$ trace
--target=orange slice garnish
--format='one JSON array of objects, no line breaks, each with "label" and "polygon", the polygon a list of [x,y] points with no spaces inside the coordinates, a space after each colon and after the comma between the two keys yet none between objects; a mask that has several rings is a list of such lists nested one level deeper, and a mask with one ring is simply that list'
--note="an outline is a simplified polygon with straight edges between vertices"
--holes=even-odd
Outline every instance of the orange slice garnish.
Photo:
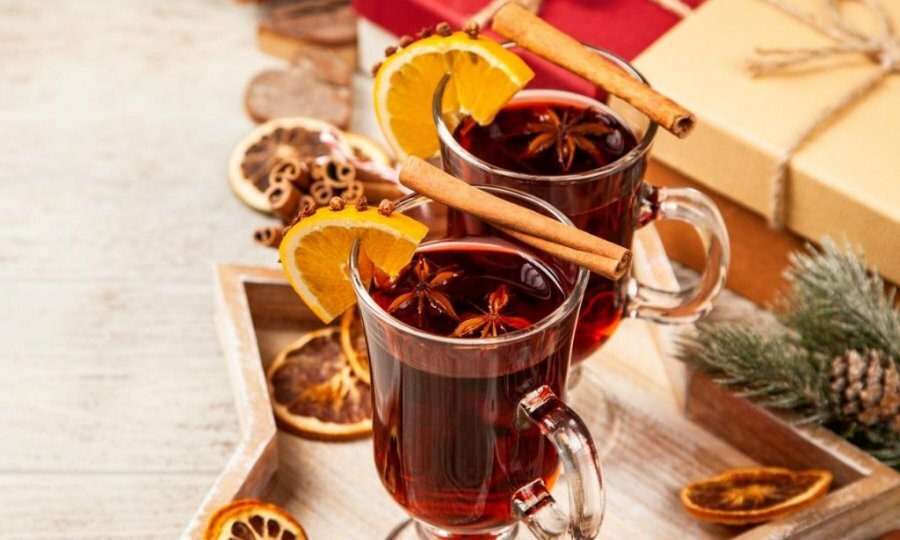
[{"label": "orange slice garnish", "polygon": [[343,353],[339,340],[340,328],[329,327],[306,334],[280,352],[268,368],[267,375],[273,410],[277,422],[282,428],[300,435],[332,440],[352,438],[367,434],[372,430],[371,390],[368,384],[356,376]]},{"label": "orange slice garnish", "polygon": [[283,509],[275,505],[251,499],[243,499],[234,501],[218,510],[210,519],[204,532],[203,540],[306,540],[307,537],[301,525]]},{"label": "orange slice garnish", "polygon": [[427,226],[396,212],[386,217],[373,208],[362,211],[349,205],[342,210],[333,211],[326,207],[320,208],[314,215],[305,218],[291,227],[280,244],[280,258],[286,275],[294,290],[322,321],[329,323],[355,304],[356,300],[349,274],[349,256],[354,242],[359,239],[365,255],[371,263],[393,277],[411,260],[416,248],[427,232]]},{"label": "orange slice garnish", "polygon": [[703,521],[732,525],[744,525],[774,520],[811,505],[826,494],[833,478],[830,472],[822,470],[792,471],[788,469],[772,467],[734,469],[715,477],[690,484],[681,490],[680,501],[691,515]]},{"label": "orange slice garnish", "polygon": [[368,351],[365,337],[360,317],[357,309],[350,309],[342,315],[341,326],[341,332],[340,337],[342,349],[355,375],[361,380],[369,384],[371,383]]},{"label": "orange slice garnish", "polygon": [[438,84],[446,73],[451,73],[452,77],[444,95],[444,114],[450,116],[469,115],[482,125],[489,123],[500,109],[535,75],[522,59],[491,39],[481,36],[473,39],[461,31],[448,36],[434,35],[417,41],[399,50],[386,59],[376,73],[373,92],[376,115],[383,134],[398,157],[410,155],[427,158],[439,150],[437,131],[432,116],[432,99]]}]

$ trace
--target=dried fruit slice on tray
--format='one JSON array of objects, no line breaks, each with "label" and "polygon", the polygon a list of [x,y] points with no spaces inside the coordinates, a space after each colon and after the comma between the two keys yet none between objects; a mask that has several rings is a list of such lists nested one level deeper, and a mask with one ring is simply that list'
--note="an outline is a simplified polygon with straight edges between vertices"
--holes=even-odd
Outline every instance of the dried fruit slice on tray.
[{"label": "dried fruit slice on tray", "polygon": [[343,353],[339,339],[340,331],[339,327],[329,327],[306,334],[280,352],[266,371],[274,414],[278,423],[282,428],[301,435],[330,440],[352,438],[367,434],[371,431],[371,391],[368,384],[356,376]]},{"label": "dried fruit slice on tray", "polygon": [[315,214],[303,218],[291,227],[280,244],[279,254],[285,274],[296,293],[322,321],[329,323],[356,303],[349,273],[349,256],[354,242],[359,239],[366,258],[376,267],[394,277],[410,261],[416,248],[427,232],[426,226],[402,214],[385,212],[362,205],[344,207],[341,201],[334,209],[327,207],[319,208]]},{"label": "dried fruit slice on tray", "polygon": [[306,540],[307,537],[301,525],[289,514],[283,509],[275,505],[252,499],[243,499],[234,501],[218,510],[210,519],[204,532],[204,540]]},{"label": "dried fruit slice on tray", "polygon": [[443,32],[420,39],[391,54],[376,71],[373,92],[376,115],[382,132],[395,153],[401,157],[410,155],[427,158],[439,151],[438,139],[432,116],[432,99],[439,82],[447,72],[453,75],[445,93],[444,114],[468,114],[481,124],[489,123],[506,102],[535,75],[522,59],[493,40],[482,36],[472,37],[464,32]]},{"label": "dried fruit slice on tray", "polygon": [[271,204],[265,193],[270,184],[270,173],[278,166],[287,162],[298,163],[308,159],[331,154],[330,148],[322,138],[323,132],[327,132],[340,141],[345,142],[344,135],[337,127],[324,121],[303,117],[287,117],[269,121],[256,127],[237,144],[229,159],[228,174],[230,185],[239,198],[250,207],[263,212],[271,212]]},{"label": "dried fruit slice on tray", "polygon": [[788,469],[771,467],[735,469],[715,477],[690,484],[681,490],[680,496],[681,502],[689,513],[700,520],[731,525],[744,525],[774,520],[811,505],[826,494],[832,481],[832,473],[822,470],[794,471]]},{"label": "dried fruit slice on tray", "polygon": [[356,308],[350,308],[342,315],[340,337],[342,349],[355,375],[368,384],[371,384],[368,350],[360,316]]}]

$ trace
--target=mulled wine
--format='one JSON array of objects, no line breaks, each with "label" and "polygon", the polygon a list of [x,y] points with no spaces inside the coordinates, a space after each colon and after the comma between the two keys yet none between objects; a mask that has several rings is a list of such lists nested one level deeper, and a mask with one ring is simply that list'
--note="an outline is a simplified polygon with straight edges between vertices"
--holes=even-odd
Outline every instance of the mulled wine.
[{"label": "mulled wine", "polygon": [[[641,195],[641,186],[646,163],[644,157],[623,163],[622,167],[603,168],[620,160],[637,146],[637,138],[622,119],[608,107],[593,100],[542,97],[515,100],[503,108],[489,125],[481,126],[470,119],[464,119],[452,134],[462,148],[480,160],[512,174],[491,174],[472,166],[444,148],[445,167],[453,173],[471,182],[503,185],[523,190],[544,199],[563,211],[578,228],[630,248],[634,230],[651,217],[640,213],[648,210]],[[582,360],[612,335],[622,318],[626,296],[626,280],[613,281],[592,273],[582,305],[572,354],[574,362]],[[569,175],[588,175],[584,178],[572,179]],[[599,171],[595,177],[590,171]]]},{"label": "mulled wine", "polygon": [[[560,396],[564,395],[573,319],[556,331],[525,338],[512,346],[487,344],[445,351],[415,339],[402,339],[395,333],[383,334],[367,321],[367,334],[371,363],[374,410],[373,428],[376,466],[386,488],[396,501],[423,523],[457,534],[474,534],[512,525],[517,519],[511,507],[514,493],[537,478],[552,486],[560,461],[551,443],[536,427],[517,429],[512,418],[524,393],[545,384]],[[567,298],[566,285],[543,263],[497,237],[441,241],[421,246],[410,265],[393,281],[377,275],[368,291],[383,311],[417,330],[450,338],[495,338],[529,328],[555,311]]]}]

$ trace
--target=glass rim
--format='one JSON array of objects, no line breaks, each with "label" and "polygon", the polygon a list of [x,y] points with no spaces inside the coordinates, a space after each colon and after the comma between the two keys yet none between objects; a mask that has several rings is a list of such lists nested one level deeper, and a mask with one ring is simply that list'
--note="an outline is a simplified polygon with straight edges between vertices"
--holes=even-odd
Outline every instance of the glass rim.
[{"label": "glass rim", "polygon": [[[517,172],[495,166],[477,157],[462,147],[453,136],[442,115],[442,100],[445,88],[452,74],[448,73],[443,76],[434,93],[432,104],[432,116],[437,129],[439,140],[470,165],[495,175],[500,175],[527,183],[546,183],[550,182],[568,184],[596,181],[599,176],[610,176],[627,168],[647,153],[655,137],[658,127],[656,122],[647,117],[648,126],[644,135],[633,149],[613,162],[600,167],[579,173],[561,175],[543,176]],[[586,44],[581,44],[586,48],[612,61],[634,78],[645,84],[649,85],[648,81],[637,69],[624,59],[610,51]],[[572,91],[548,88],[522,89],[512,98],[511,102],[542,92],[549,91],[599,103],[596,99]],[[509,41],[502,44],[505,48],[511,48],[518,45]]]},{"label": "glass rim", "polygon": [[[358,303],[363,304],[383,322],[396,330],[413,336],[417,338],[443,345],[448,345],[458,348],[470,348],[497,345],[506,345],[526,340],[549,329],[580,308],[581,303],[590,274],[585,268],[580,267],[572,289],[561,304],[552,312],[527,328],[488,338],[462,338],[436,335],[413,327],[392,316],[377,304],[365,286],[359,273],[358,262],[360,241],[356,239],[351,250],[349,264],[349,271],[352,284]],[[541,199],[516,189],[498,186],[476,185],[477,188],[497,195],[511,195],[535,204],[548,212],[550,216],[567,225],[573,226],[571,220],[549,203]],[[395,212],[401,212],[435,201],[423,195],[413,193],[398,200],[395,207]]]}]

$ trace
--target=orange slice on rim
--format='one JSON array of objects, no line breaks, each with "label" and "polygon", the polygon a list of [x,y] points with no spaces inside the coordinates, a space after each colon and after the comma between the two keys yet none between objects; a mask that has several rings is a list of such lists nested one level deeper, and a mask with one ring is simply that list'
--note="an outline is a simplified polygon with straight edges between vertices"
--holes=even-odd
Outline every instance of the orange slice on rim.
[{"label": "orange slice on rim", "polygon": [[371,208],[361,211],[350,205],[339,211],[333,211],[326,207],[321,208],[312,216],[305,218],[291,227],[282,240],[279,251],[282,265],[290,283],[297,294],[323,322],[329,323],[356,303],[349,273],[349,256],[354,242],[359,238],[365,256],[378,268],[394,277],[410,261],[419,243],[428,231],[426,226],[408,217],[395,212],[388,217]]},{"label": "orange slice on rim", "polygon": [[251,499],[243,499],[234,501],[218,510],[210,519],[204,532],[203,540],[306,540],[307,537],[301,525],[283,509],[275,505]]},{"label": "orange slice on rim", "polygon": [[772,467],[734,469],[716,477],[690,484],[681,490],[680,496],[681,502],[689,513],[700,520],[731,525],[744,525],[774,520],[811,505],[826,494],[832,481],[832,473],[823,470],[793,471],[788,469]]},{"label": "orange slice on rim", "polygon": [[482,36],[473,39],[461,31],[448,36],[434,35],[419,40],[399,50],[386,59],[376,73],[373,92],[376,115],[383,134],[398,157],[410,155],[427,158],[439,151],[438,138],[432,115],[432,98],[440,81],[447,72],[453,75],[444,95],[444,115],[469,115],[482,125],[489,123],[500,109],[535,75],[522,59],[493,40]]}]

